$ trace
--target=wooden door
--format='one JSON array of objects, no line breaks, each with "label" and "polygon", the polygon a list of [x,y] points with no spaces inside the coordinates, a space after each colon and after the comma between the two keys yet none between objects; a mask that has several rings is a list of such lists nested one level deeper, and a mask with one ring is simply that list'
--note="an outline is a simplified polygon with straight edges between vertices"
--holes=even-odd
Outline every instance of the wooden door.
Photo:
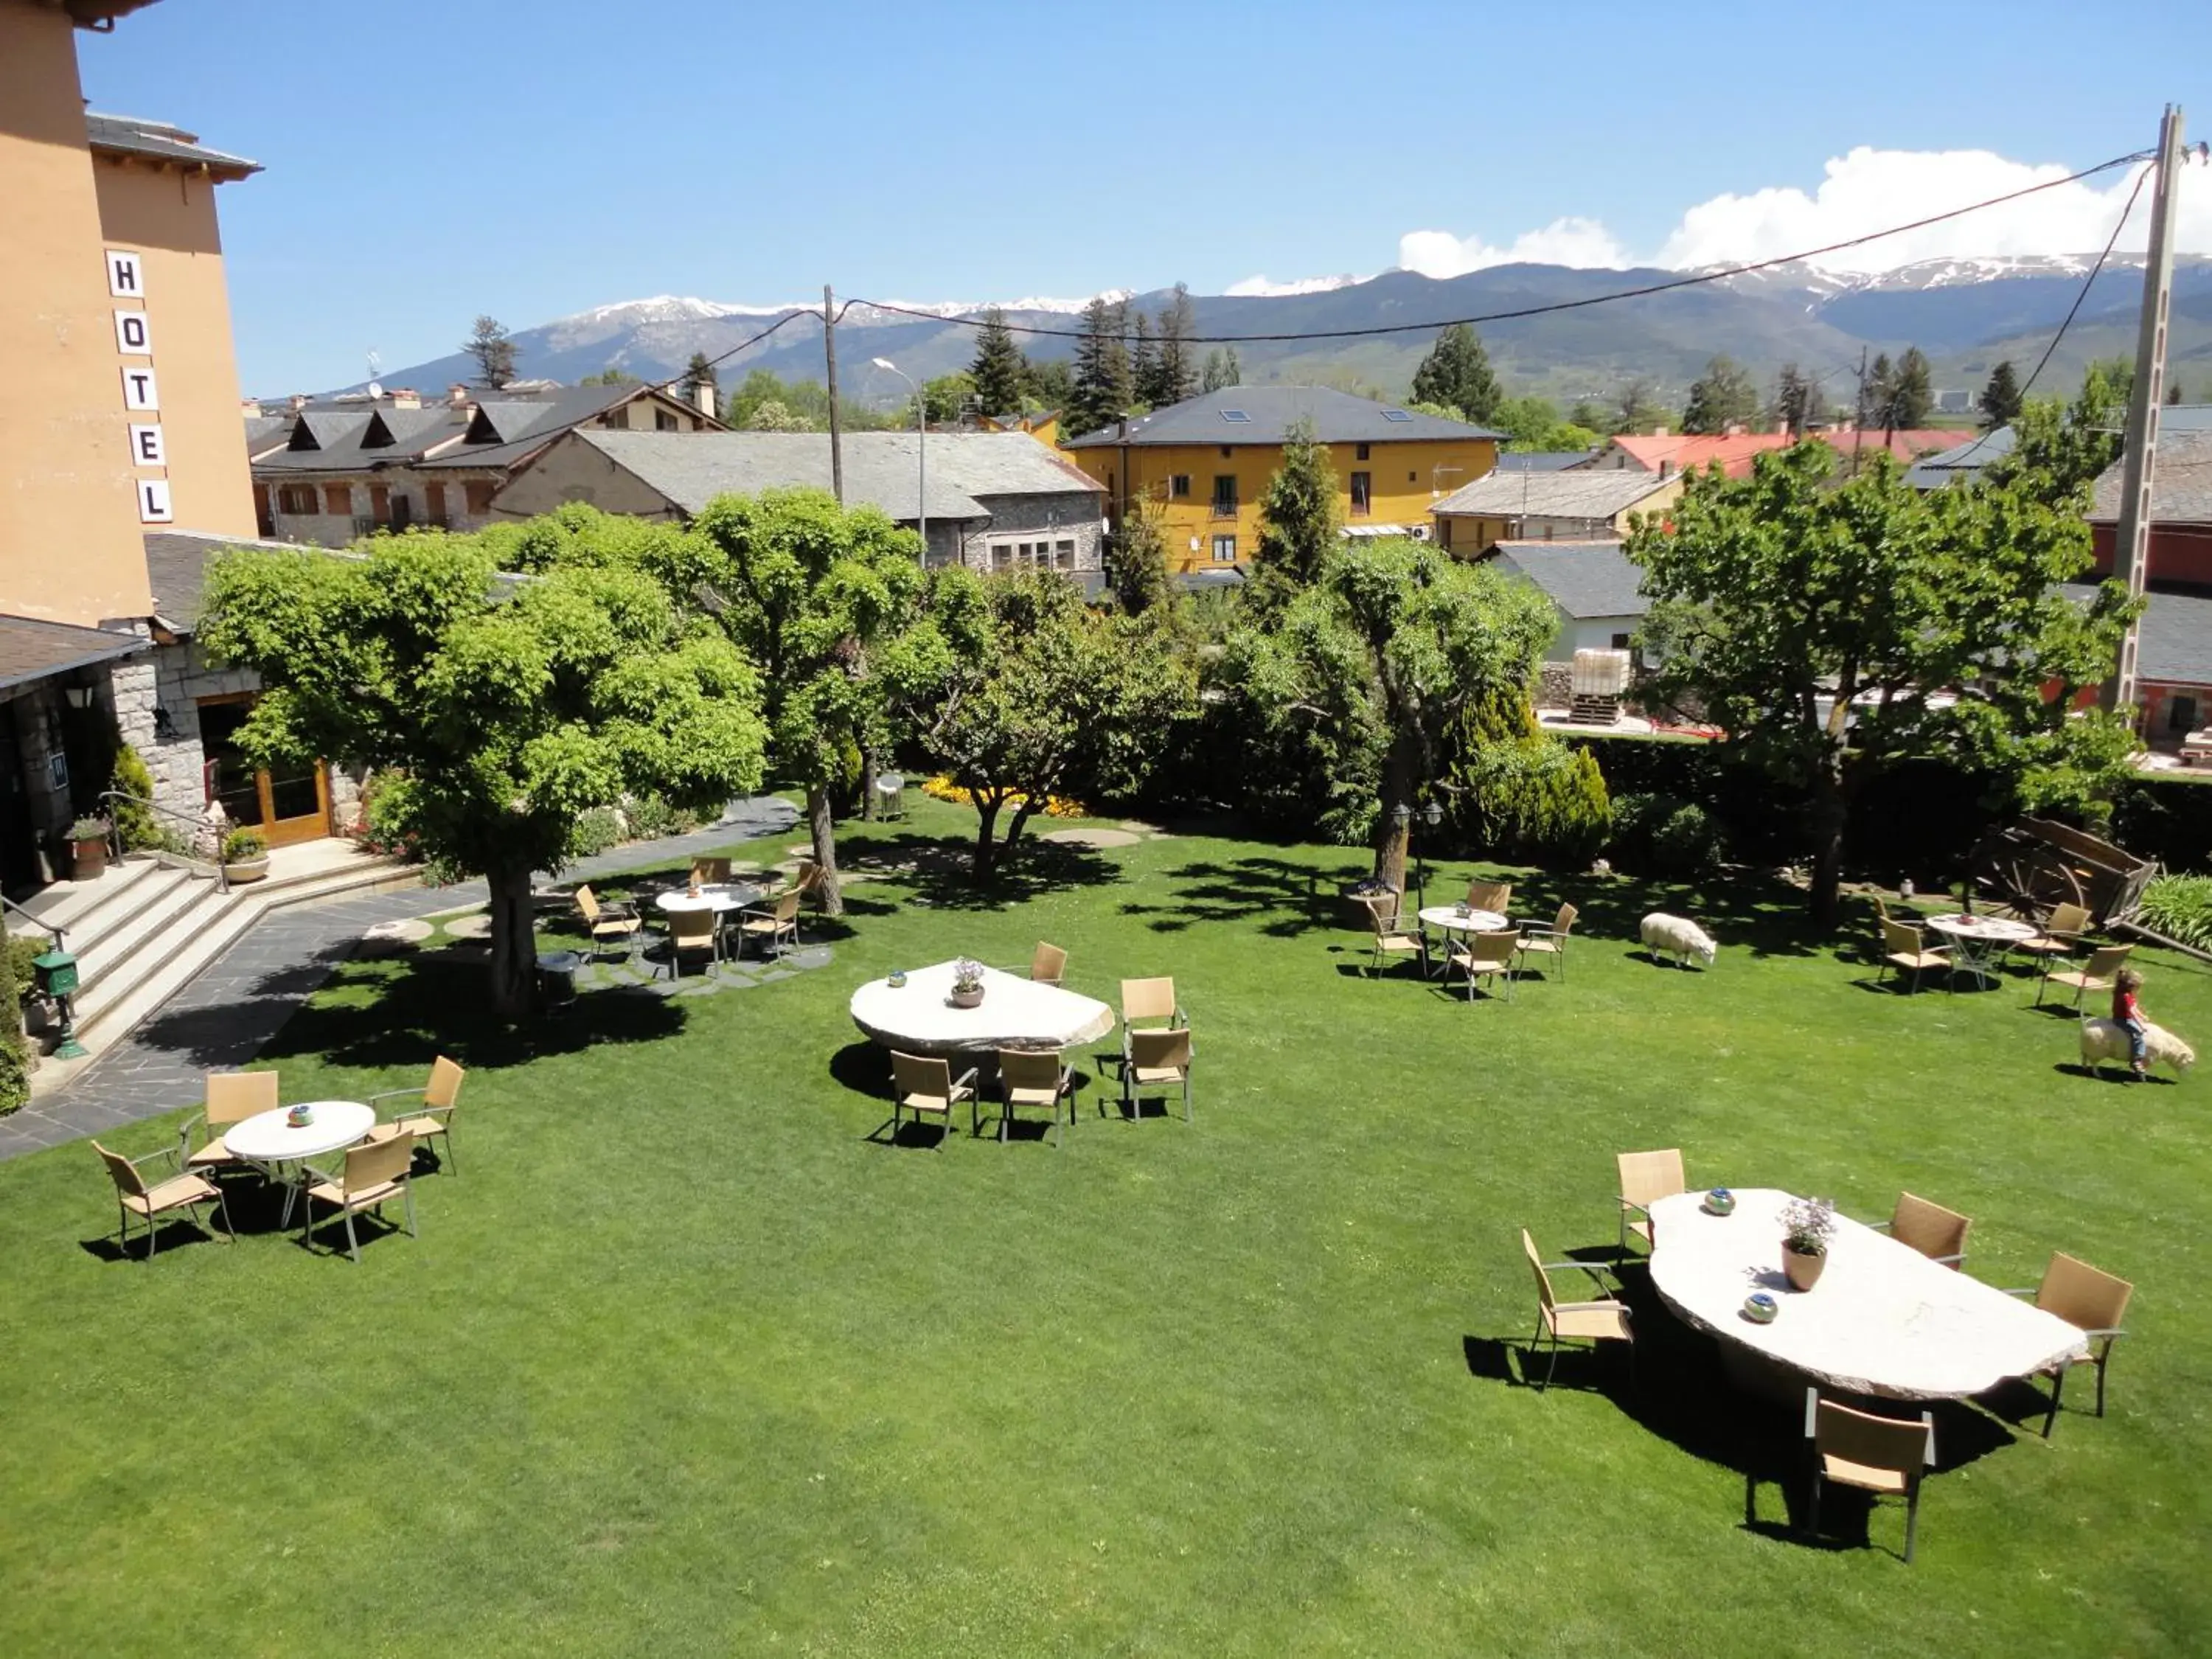
[{"label": "wooden door", "polygon": [[257,829],[272,848],[319,838],[330,833],[327,771],[320,763],[270,770],[251,767],[237,750],[234,735],[251,711],[255,693],[200,700],[198,708],[208,799],[220,802],[233,825]]}]

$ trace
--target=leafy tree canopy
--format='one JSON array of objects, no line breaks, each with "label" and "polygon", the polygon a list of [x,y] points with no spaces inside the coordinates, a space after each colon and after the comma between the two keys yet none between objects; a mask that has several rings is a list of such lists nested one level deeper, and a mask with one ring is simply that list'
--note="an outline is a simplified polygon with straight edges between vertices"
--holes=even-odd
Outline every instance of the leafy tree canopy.
[{"label": "leafy tree canopy", "polygon": [[1309,585],[1318,577],[1322,563],[1339,542],[1342,523],[1338,481],[1328,448],[1317,441],[1311,423],[1300,419],[1286,433],[1280,461],[1261,499],[1255,575],[1263,586]]},{"label": "leafy tree canopy", "polygon": [[1692,383],[1682,416],[1681,428],[1685,434],[1715,434],[1724,433],[1732,426],[1748,428],[1757,422],[1760,408],[1756,384],[1743,368],[1724,354],[1710,358],[1703,374]]},{"label": "leafy tree canopy", "polygon": [[1480,424],[1489,424],[1503,394],[1479,336],[1472,327],[1461,323],[1443,329],[1414,374],[1410,395],[1416,401],[1446,404],[1461,410],[1468,421]]}]

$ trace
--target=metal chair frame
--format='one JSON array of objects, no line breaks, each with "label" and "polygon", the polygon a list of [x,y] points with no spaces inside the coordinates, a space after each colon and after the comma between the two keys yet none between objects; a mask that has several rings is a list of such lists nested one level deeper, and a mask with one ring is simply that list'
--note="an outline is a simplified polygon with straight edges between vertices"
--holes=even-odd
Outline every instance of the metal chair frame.
[{"label": "metal chair frame", "polygon": [[[147,1260],[149,1263],[157,1253],[160,1218],[181,1208],[206,1237],[230,1243],[233,1238],[226,1198],[220,1186],[204,1176],[185,1170],[179,1148],[165,1146],[134,1158],[106,1149],[96,1139],[90,1142],[106,1166],[115,1188],[118,1213],[118,1249],[128,1254],[128,1195],[150,1200],[142,1217],[146,1227]],[[208,1189],[205,1194],[175,1200],[156,1210],[150,1206],[151,1190],[139,1166],[165,1158],[175,1170],[174,1178],[191,1178]],[[199,1216],[198,1208],[211,1195],[223,1222],[223,1234],[218,1237]],[[127,1170],[134,1186],[127,1186],[122,1174]]]}]

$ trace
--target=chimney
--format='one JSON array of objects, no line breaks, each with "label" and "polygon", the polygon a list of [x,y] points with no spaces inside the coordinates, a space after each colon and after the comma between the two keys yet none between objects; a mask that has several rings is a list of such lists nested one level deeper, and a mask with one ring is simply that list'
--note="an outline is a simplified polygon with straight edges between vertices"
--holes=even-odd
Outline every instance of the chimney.
[{"label": "chimney", "polygon": [[1668,435],[1668,427],[1662,422],[1652,428],[1650,435],[1656,437],[1664,437]]},{"label": "chimney", "polygon": [[413,388],[393,388],[390,394],[392,409],[396,410],[418,410],[421,407],[421,398],[418,392]]},{"label": "chimney", "polygon": [[1778,423],[1777,431],[1784,447],[1789,447],[1795,440],[1791,426],[1786,420]]},{"label": "chimney", "polygon": [[289,411],[295,415],[304,410],[309,401],[307,394],[291,394],[288,401]]},{"label": "chimney", "polygon": [[690,388],[692,402],[699,412],[710,420],[720,418],[717,404],[717,386],[713,380],[702,379],[695,382]]},{"label": "chimney", "polygon": [[470,389],[466,383],[456,382],[449,384],[447,398],[449,407],[457,411],[465,410],[470,403]]},{"label": "chimney", "polygon": [[1724,425],[1723,436],[1732,437],[1745,435],[1747,428],[1742,422],[1730,422]]},{"label": "chimney", "polygon": [[246,398],[241,399],[241,416],[249,419],[258,417],[264,414],[260,404],[256,398]]}]

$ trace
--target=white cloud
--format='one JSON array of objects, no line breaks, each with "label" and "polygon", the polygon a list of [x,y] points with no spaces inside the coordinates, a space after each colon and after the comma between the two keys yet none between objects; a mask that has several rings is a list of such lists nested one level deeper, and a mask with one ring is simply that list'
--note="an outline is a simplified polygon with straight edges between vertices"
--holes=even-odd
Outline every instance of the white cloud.
[{"label": "white cloud", "polygon": [[[1796,185],[1773,185],[1745,194],[1724,193],[1691,207],[1649,258],[1632,258],[1599,221],[1572,216],[1520,235],[1505,246],[1434,229],[1411,232],[1401,238],[1401,266],[1439,278],[1521,259],[1603,269],[1646,263],[1675,269],[1747,263],[1798,253],[2067,176],[2067,165],[2022,163],[1986,150],[1905,151],[1862,146],[1826,162],[1822,181],[1809,191]],[[2131,172],[2118,171],[1824,257],[1819,263],[1838,272],[1873,272],[1927,259],[2094,252],[2103,246],[2134,182]],[[2184,170],[2177,232],[2179,251],[2212,253],[2212,173],[2200,164]],[[2149,203],[2147,190],[2118,244],[2121,252],[2140,252],[2146,242]]]},{"label": "white cloud", "polygon": [[1272,297],[1325,292],[1352,285],[1368,279],[1351,274],[1312,277],[1278,283],[1261,273],[1235,283],[1224,290],[1225,295],[1231,297]]}]

